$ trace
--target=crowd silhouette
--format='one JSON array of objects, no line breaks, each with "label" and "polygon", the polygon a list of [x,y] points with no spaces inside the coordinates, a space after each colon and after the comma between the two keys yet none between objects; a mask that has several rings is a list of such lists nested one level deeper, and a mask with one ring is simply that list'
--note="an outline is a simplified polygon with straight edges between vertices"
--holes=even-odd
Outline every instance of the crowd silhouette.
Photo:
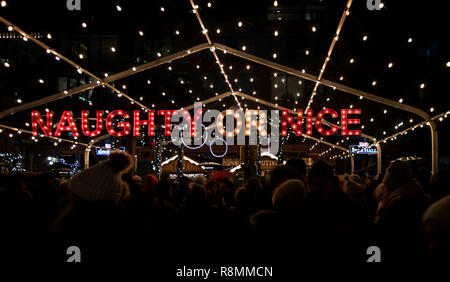
[{"label": "crowd silhouette", "polygon": [[112,152],[109,159],[78,173],[66,181],[60,181],[53,173],[2,175],[0,183],[1,259],[6,262],[35,261],[53,263],[65,263],[67,259],[66,249],[70,246],[78,246],[82,253],[82,263],[93,264],[121,262],[152,262],[152,266],[187,262],[191,264],[231,262],[236,263],[322,263],[331,262],[362,264],[367,262],[366,248],[376,245],[382,252],[382,263],[434,262],[447,261],[450,248],[450,201],[447,174],[441,174],[433,184],[416,179],[409,162],[401,160],[392,161],[384,174],[375,178],[365,175],[336,176],[333,166],[319,160],[309,170],[301,158],[292,159],[270,171],[270,181],[263,184],[259,178],[250,178],[240,187],[234,186],[233,175],[225,171],[214,172],[208,178],[201,176],[191,179],[184,177],[175,181],[166,174],[160,176],[148,175],[143,179],[133,173],[131,156],[123,152]]}]

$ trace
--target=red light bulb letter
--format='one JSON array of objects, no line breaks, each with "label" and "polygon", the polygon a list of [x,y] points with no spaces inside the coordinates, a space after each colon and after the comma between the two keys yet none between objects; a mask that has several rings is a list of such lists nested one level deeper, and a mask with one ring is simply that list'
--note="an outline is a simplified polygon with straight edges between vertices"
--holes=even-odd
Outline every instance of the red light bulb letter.
[{"label": "red light bulb letter", "polygon": [[341,125],[342,123],[341,131],[341,135],[360,135],[362,134],[361,130],[348,130],[348,125],[351,124],[359,124],[361,120],[357,119],[348,119],[347,116],[349,114],[361,114],[361,110],[359,109],[342,109],[341,112]]},{"label": "red light bulb letter", "polygon": [[293,119],[287,110],[283,110],[282,113],[282,128],[281,135],[286,137],[287,133],[287,123],[289,122],[290,125],[294,131],[297,137],[298,136],[302,135],[302,124],[303,112],[302,110],[298,110],[297,115],[297,123],[296,125]]},{"label": "red light bulb letter", "polygon": [[96,111],[96,127],[94,131],[90,131],[89,128],[89,111],[85,110],[82,110],[81,126],[82,132],[85,136],[92,137],[98,136],[101,132],[102,131],[103,123],[102,117],[103,115],[103,111],[99,110]]},{"label": "red light bulb letter", "polygon": [[122,137],[120,136],[128,135],[130,132],[130,123],[128,122],[119,122],[117,126],[123,128],[123,130],[119,132],[115,131],[112,124],[112,121],[115,116],[119,115],[126,119],[129,118],[129,114],[127,112],[120,110],[113,110],[108,116],[106,120],[106,126],[108,131],[110,135],[117,137]]},{"label": "red light bulb letter", "polygon": [[[61,132],[64,131],[71,131],[73,136],[75,137],[79,137],[79,135],[77,127],[75,121],[74,123],[73,115],[71,111],[64,111],[62,115],[59,123],[55,133],[55,136],[61,136]],[[68,122],[68,125],[65,125],[66,121]]]},{"label": "red light bulb letter", "polygon": [[148,120],[141,120],[139,119],[140,113],[137,109],[135,112],[134,110],[134,127],[133,136],[139,136],[140,126],[147,125],[148,127],[148,136],[154,136],[154,111],[149,111],[148,114]]},{"label": "red light bulb letter", "polygon": [[307,126],[306,134],[308,135],[312,135],[312,126],[313,116],[313,112],[312,110],[308,110],[307,113],[307,123],[306,128]]},{"label": "red light bulb letter", "polygon": [[170,136],[171,134],[171,115],[176,111],[165,110],[161,110],[156,113],[159,115],[164,115],[165,117],[165,136]]},{"label": "red light bulb letter", "polygon": [[320,134],[328,136],[333,134],[338,130],[338,126],[332,126],[330,130],[324,130],[322,126],[322,120],[323,116],[327,114],[331,114],[332,118],[337,118],[338,116],[337,112],[335,110],[326,108],[328,109],[321,110],[318,114],[316,120],[316,128]]},{"label": "red light bulb letter", "polygon": [[53,116],[53,112],[49,111],[48,111],[46,115],[47,117],[46,126],[43,122],[43,120],[39,111],[32,111],[31,115],[32,117],[32,121],[31,119],[32,125],[32,132],[33,136],[37,136],[38,125],[43,131],[46,137],[47,136],[52,136],[52,128],[53,122],[52,118]]}]

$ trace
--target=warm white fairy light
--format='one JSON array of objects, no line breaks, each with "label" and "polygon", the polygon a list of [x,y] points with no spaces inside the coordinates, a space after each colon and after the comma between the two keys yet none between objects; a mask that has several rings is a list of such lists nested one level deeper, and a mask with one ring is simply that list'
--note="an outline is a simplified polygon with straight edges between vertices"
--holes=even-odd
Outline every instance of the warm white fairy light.
[{"label": "warm white fairy light", "polygon": [[81,24],[83,28],[87,28],[87,23],[83,22],[81,23],[83,24]]},{"label": "warm white fairy light", "polygon": [[47,35],[47,39],[52,39],[52,36],[49,32]]},{"label": "warm white fairy light", "polygon": [[450,62],[449,60],[446,64],[446,67],[450,67]]},{"label": "warm white fairy light", "polygon": [[138,30],[140,31],[138,32],[140,36],[144,36],[144,32],[142,30]]},{"label": "warm white fairy light", "polygon": [[307,48],[307,50],[305,50],[305,54],[308,55],[310,54],[310,52]]},{"label": "warm white fairy light", "polygon": [[277,58],[277,53],[273,53],[272,57],[275,59]]},{"label": "warm white fairy light", "polygon": [[367,34],[366,36],[365,34],[362,39],[364,41],[366,41],[368,38]]},{"label": "warm white fairy light", "polygon": [[5,60],[4,65],[5,67],[9,68],[10,66],[10,64],[6,61]]},{"label": "warm white fairy light", "polygon": [[278,1],[275,0],[273,3],[274,7],[277,7],[278,5]]},{"label": "warm white fairy light", "polygon": [[237,25],[239,26],[237,27],[242,27],[243,25],[242,21],[239,21]]},{"label": "warm white fairy light", "polygon": [[116,7],[117,11],[121,12],[122,11],[122,7],[118,5],[116,5]]},{"label": "warm white fairy light", "polygon": [[18,104],[22,103],[22,101],[19,97],[19,99],[17,99],[17,103],[20,103]]},{"label": "warm white fairy light", "polygon": [[349,62],[352,64],[354,63],[354,58],[351,58]]},{"label": "warm white fairy light", "polygon": [[165,12],[165,8],[163,7],[160,8],[161,12]]},{"label": "warm white fairy light", "polygon": [[1,1],[1,7],[6,7],[7,6],[7,2],[5,1]]},{"label": "warm white fairy light", "polygon": [[277,37],[279,34],[278,30],[275,30],[274,32],[274,36]]},{"label": "warm white fairy light", "polygon": [[377,81],[372,81],[372,86],[375,86],[377,83]]},{"label": "warm white fairy light", "polygon": [[240,48],[244,51],[246,51],[246,46],[244,45]]},{"label": "warm white fairy light", "polygon": [[84,58],[84,55],[83,54],[79,54],[79,58],[82,59]]},{"label": "warm white fairy light", "polygon": [[38,79],[38,82],[42,84],[44,83],[44,80],[42,79]]},{"label": "warm white fairy light", "polygon": [[110,48],[112,52],[116,52],[116,48],[114,47],[112,47]]},{"label": "warm white fairy light", "polygon": [[389,62],[388,67],[388,68],[392,68],[393,67],[393,63],[391,62]]},{"label": "warm white fairy light", "polygon": [[423,83],[421,83],[419,87],[422,89],[425,88],[425,84]]},{"label": "warm white fairy light", "polygon": [[317,30],[318,29],[314,26],[312,26],[312,32],[316,32]]},{"label": "warm white fairy light", "polygon": [[403,103],[403,99],[401,97],[399,100],[399,103]]},{"label": "warm white fairy light", "polygon": [[385,114],[387,114],[387,110],[386,109],[382,112]]},{"label": "warm white fairy light", "polygon": [[408,43],[412,43],[413,39],[414,38],[409,37],[411,38],[408,38]]},{"label": "warm white fairy light", "polygon": [[221,29],[219,28],[217,28],[216,31],[217,34],[220,34],[221,33]]},{"label": "warm white fairy light", "polygon": [[434,112],[434,108],[432,106],[430,109],[430,112]]},{"label": "warm white fairy light", "polygon": [[343,76],[339,76],[341,77],[338,79],[342,81],[344,78]]},{"label": "warm white fairy light", "polygon": [[212,6],[211,2],[208,2],[207,5],[208,9],[209,8]]},{"label": "warm white fairy light", "polygon": [[8,31],[13,31],[14,28],[12,26],[8,26]]}]

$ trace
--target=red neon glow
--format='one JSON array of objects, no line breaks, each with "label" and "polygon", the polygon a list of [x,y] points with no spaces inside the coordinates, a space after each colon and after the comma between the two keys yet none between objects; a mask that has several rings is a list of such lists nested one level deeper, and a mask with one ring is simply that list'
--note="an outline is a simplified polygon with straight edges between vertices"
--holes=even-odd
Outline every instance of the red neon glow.
[{"label": "red neon glow", "polygon": [[330,130],[324,130],[322,126],[322,119],[324,115],[329,114],[333,117],[331,118],[337,118],[338,116],[337,112],[336,111],[332,109],[327,108],[325,109],[320,111],[317,116],[316,121],[316,128],[320,134],[328,136],[334,134],[338,130],[338,126],[335,126],[333,125]]},{"label": "red neon glow", "polygon": [[130,133],[130,123],[128,122],[118,122],[117,127],[122,128],[123,128],[123,130],[119,132],[115,131],[112,122],[114,117],[118,115],[124,117],[122,118],[127,119],[131,116],[125,111],[119,110],[113,110],[108,116],[106,120],[106,127],[110,135],[117,137],[119,137],[127,135]]},{"label": "red neon glow", "polygon": [[38,126],[41,128],[44,133],[45,136],[52,136],[53,116],[53,112],[49,111],[46,114],[47,119],[45,125],[39,111],[32,111],[31,115],[32,119],[31,118],[32,128],[32,134],[33,136],[37,136]]},{"label": "red neon glow", "polygon": [[[64,111],[61,117],[60,121],[56,130],[55,135],[57,137],[61,136],[62,131],[71,131],[73,136],[75,137],[79,137],[79,134],[78,129],[75,122],[73,118],[73,115],[71,111]],[[68,125],[65,125],[67,121]]]},{"label": "red neon glow", "polygon": [[103,115],[103,111],[99,110],[96,111],[96,127],[94,131],[90,131],[89,128],[89,111],[85,110],[82,110],[81,125],[82,132],[85,136],[94,137],[100,135],[100,134],[103,129],[103,118],[102,120]]},{"label": "red neon glow", "polygon": [[347,116],[349,114],[356,115],[360,115],[362,110],[358,109],[342,109],[341,112],[341,125],[342,123],[341,130],[341,135],[361,135],[363,131],[359,130],[348,130],[348,125],[353,124],[360,124],[360,120],[358,119],[348,119]]},{"label": "red neon glow", "polygon": [[133,136],[139,136],[140,126],[148,126],[148,136],[153,136],[155,135],[154,130],[154,125],[155,127],[154,120],[154,111],[149,111],[148,114],[148,120],[140,120],[140,111],[136,110],[134,112],[134,125]]}]

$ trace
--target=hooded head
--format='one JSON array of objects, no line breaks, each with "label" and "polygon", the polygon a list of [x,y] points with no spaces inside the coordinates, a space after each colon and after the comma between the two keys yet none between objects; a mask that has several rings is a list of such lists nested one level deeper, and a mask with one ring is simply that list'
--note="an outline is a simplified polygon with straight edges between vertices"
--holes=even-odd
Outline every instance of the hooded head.
[{"label": "hooded head", "polygon": [[133,163],[131,155],[125,152],[115,151],[110,154],[109,159],[103,161],[90,168],[81,171],[71,178],[68,183],[68,189],[75,195],[84,200],[95,202],[99,201],[106,202],[118,202],[126,193],[126,189],[127,185],[122,181],[121,177],[123,173],[130,169]]}]

